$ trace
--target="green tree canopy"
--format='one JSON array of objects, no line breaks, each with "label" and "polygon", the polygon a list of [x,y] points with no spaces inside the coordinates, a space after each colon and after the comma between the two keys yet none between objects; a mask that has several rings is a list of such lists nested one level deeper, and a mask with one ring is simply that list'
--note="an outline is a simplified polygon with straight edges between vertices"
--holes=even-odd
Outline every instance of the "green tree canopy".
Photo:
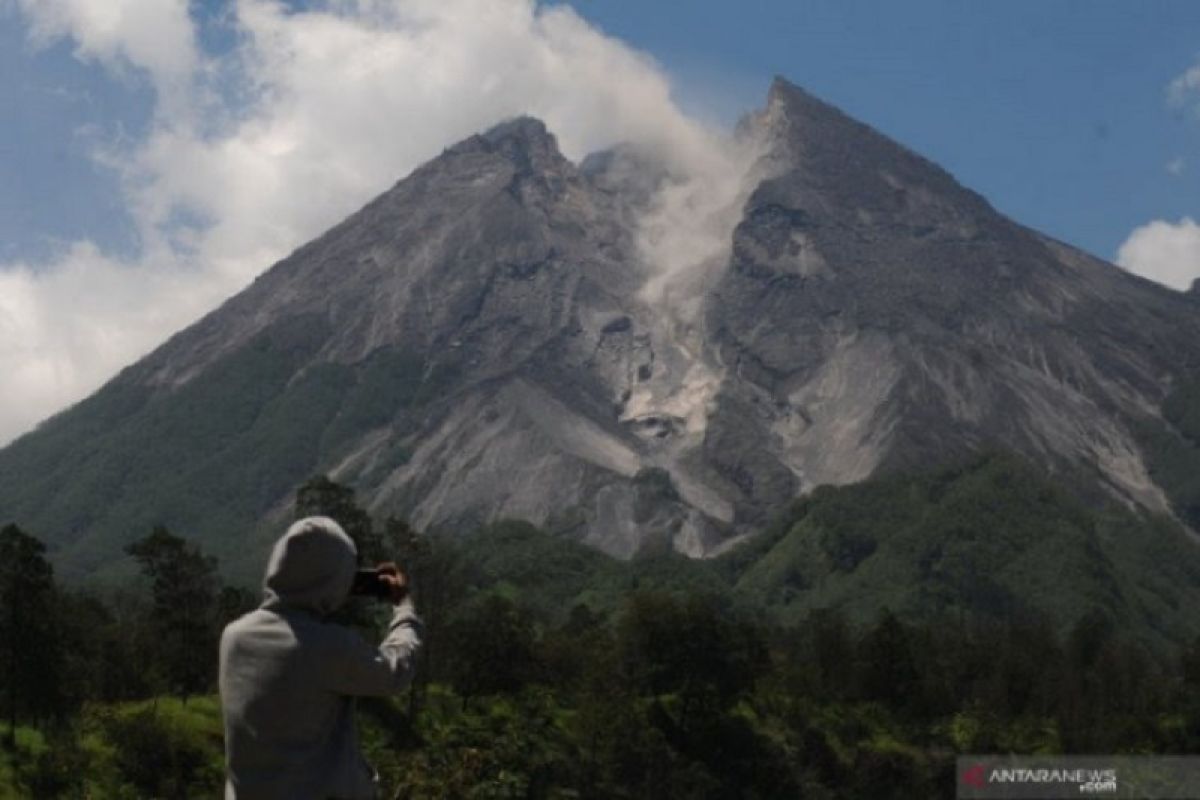
[{"label": "green tree canopy", "polygon": [[390,557],[384,553],[370,517],[357,503],[354,490],[333,481],[323,475],[316,475],[297,489],[294,511],[296,520],[311,516],[326,516],[336,521],[355,543],[359,556],[360,563],[375,564]]},{"label": "green tree canopy", "polygon": [[150,652],[168,688],[183,697],[206,690],[211,684],[215,673],[218,614],[217,560],[203,554],[196,545],[172,534],[164,527],[158,526],[146,537],[128,546],[126,551],[139,562],[143,573],[151,582],[152,603],[148,628]]}]

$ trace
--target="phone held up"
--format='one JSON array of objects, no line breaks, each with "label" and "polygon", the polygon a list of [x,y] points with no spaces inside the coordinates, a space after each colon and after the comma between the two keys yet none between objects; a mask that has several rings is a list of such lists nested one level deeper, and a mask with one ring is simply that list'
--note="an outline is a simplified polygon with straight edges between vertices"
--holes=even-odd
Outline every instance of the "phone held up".
[{"label": "phone held up", "polygon": [[380,570],[376,569],[358,569],[351,588],[351,594],[382,600],[389,600],[393,597],[390,585],[383,580]]}]

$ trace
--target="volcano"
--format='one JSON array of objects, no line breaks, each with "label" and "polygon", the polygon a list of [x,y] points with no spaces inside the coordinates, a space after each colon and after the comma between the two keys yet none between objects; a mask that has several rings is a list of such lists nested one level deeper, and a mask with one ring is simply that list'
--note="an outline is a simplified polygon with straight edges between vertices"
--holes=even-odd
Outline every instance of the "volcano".
[{"label": "volcano", "polygon": [[1200,321],[1194,295],[1160,287],[1004,217],[939,167],[782,79],[775,80],[765,108],[745,119],[730,147],[745,155],[735,186],[712,203],[663,211],[687,181],[632,144],[571,162],[541,121],[513,119],[449,148],[331,230],[265,271],[253,284],[74,406],[0,451],[0,515],[44,536],[67,574],[90,575],[120,559],[122,546],[159,522],[204,542],[226,561],[260,559],[301,482],[318,471],[352,487],[374,514],[403,516],[420,528],[449,534],[500,518],[519,518],[625,558],[652,544],[706,557],[753,535],[792,500],[814,488],[943,464],[982,450],[1013,450],[1090,496],[1200,524],[1200,424],[1188,426],[1200,364]]}]

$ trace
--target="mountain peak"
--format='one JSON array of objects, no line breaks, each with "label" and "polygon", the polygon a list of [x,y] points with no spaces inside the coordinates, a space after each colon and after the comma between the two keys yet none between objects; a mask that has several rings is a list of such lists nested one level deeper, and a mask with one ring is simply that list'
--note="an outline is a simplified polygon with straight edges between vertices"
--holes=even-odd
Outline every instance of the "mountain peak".
[{"label": "mountain peak", "polygon": [[913,153],[902,145],[868,125],[846,114],[840,109],[781,77],[775,77],[770,88],[765,116],[775,138],[796,156],[806,161],[817,162],[824,169],[841,170],[854,164],[874,169],[884,162],[917,160],[923,167],[942,172],[939,168]]},{"label": "mountain peak", "polygon": [[766,182],[774,190],[782,183],[791,184],[791,191],[808,194],[807,204],[818,199],[827,210],[838,209],[849,216],[842,222],[857,227],[865,214],[881,219],[900,213],[916,228],[941,227],[951,219],[974,218],[964,228],[967,236],[974,236],[977,221],[997,217],[982,197],[962,187],[948,172],[898,142],[785,79],[777,76],[770,87],[767,107],[748,123],[765,133],[779,171],[779,180]]},{"label": "mountain peak", "polygon": [[773,80],[768,93],[768,113],[777,121],[782,120],[787,122],[790,127],[811,126],[831,127],[853,131],[860,135],[866,133],[876,136],[880,135],[863,123],[848,116],[838,108],[782,77],[776,76]]},{"label": "mountain peak", "polygon": [[527,145],[548,145],[557,149],[557,144],[555,138],[540,119],[526,115],[522,115],[497,124],[482,134],[482,138],[495,145],[501,145],[509,141]]},{"label": "mountain peak", "polygon": [[773,79],[768,92],[768,102],[778,102],[796,106],[807,104],[815,104],[828,110],[837,111],[834,107],[820,100],[800,86],[777,74]]},{"label": "mountain peak", "polygon": [[523,115],[501,122],[483,133],[472,136],[449,149],[448,153],[457,154],[476,152],[498,153],[526,167],[550,166],[565,160],[560,151],[556,139],[540,119]]}]

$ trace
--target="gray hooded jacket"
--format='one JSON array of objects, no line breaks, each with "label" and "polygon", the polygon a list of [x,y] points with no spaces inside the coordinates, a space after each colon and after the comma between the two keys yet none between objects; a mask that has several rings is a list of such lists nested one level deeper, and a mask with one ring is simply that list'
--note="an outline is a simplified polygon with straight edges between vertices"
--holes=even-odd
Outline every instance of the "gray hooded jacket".
[{"label": "gray hooded jacket", "polygon": [[296,522],[274,546],[265,575],[265,600],[258,609],[227,625],[221,637],[219,682],[224,716],[227,773],[226,800],[295,800],[337,798],[352,800],[376,797],[374,775],[360,754],[354,726],[352,696],[385,696],[402,690],[409,682],[420,641],[421,626],[409,599],[396,607],[386,638],[376,650],[347,627],[323,621],[346,601],[357,565],[354,543],[332,519],[313,517]]}]

